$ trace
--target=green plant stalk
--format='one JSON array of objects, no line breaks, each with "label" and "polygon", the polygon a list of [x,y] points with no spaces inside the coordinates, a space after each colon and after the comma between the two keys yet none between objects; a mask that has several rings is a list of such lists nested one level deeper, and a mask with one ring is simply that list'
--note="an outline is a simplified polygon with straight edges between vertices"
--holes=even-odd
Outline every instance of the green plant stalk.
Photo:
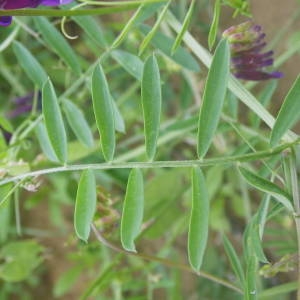
[{"label": "green plant stalk", "polygon": [[43,175],[62,172],[79,171],[85,170],[89,168],[95,170],[127,169],[138,168],[168,168],[191,167],[196,166],[203,167],[224,164],[237,164],[243,162],[260,160],[280,153],[289,148],[299,143],[300,141],[298,140],[291,143],[287,143],[273,148],[269,150],[255,152],[250,154],[238,155],[199,160],[168,161],[139,162],[114,162],[94,164],[70,165],[39,170],[25,173],[4,179],[0,181],[0,186],[12,182],[19,182],[20,180],[24,180],[28,178],[32,178]]},{"label": "green plant stalk", "polygon": [[200,272],[195,272],[193,269],[186,265],[173,262],[174,261],[167,260],[163,258],[148,255],[139,253],[131,252],[127,251],[112,244],[104,238],[102,236],[93,224],[92,223],[91,227],[98,241],[102,244],[113,250],[124,254],[138,257],[145,260],[153,261],[158,262],[166,266],[183,270],[197,275],[198,276],[205,278],[211,281],[224,286],[241,294],[244,293],[239,288],[224,280],[220,278],[214,276],[208,273],[202,271]]},{"label": "green plant stalk", "polygon": [[17,235],[21,236],[22,234],[21,223],[20,206],[19,200],[20,202],[19,195],[19,189],[16,189],[14,193],[14,209],[15,215],[16,227]]},{"label": "green plant stalk", "polygon": [[300,255],[300,202],[299,193],[298,182],[296,164],[296,156],[295,152],[293,148],[291,148],[291,153],[288,153],[288,166],[290,173],[290,177],[291,189],[294,205],[295,214],[294,217],[296,228],[297,237],[298,253],[298,282],[297,299],[300,300],[300,265],[299,261]]},{"label": "green plant stalk", "polygon": [[[0,9],[0,15],[3,16],[44,16],[48,17],[52,16],[61,17],[76,16],[97,15],[110,14],[125,11],[132,10],[136,8],[142,4],[148,4],[153,3],[166,2],[166,0],[145,0],[141,1],[137,1],[117,2],[113,7],[113,2],[103,2],[99,4],[103,6],[106,5],[111,7],[98,8],[80,9],[76,10],[64,9],[18,9],[4,10]],[[97,5],[97,2],[86,2],[86,4],[90,4]]]}]

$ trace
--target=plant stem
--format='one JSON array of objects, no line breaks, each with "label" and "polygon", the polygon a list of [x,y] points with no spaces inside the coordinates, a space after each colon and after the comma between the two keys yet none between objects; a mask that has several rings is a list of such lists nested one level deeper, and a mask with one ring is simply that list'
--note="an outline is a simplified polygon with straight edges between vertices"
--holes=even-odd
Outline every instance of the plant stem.
[{"label": "plant stem", "polygon": [[292,143],[287,143],[271,149],[265,151],[261,151],[253,153],[241,155],[227,156],[215,158],[199,160],[168,161],[135,162],[116,162],[92,164],[72,165],[68,165],[46,169],[39,170],[21,174],[16,176],[4,179],[0,181],[0,186],[12,182],[17,182],[25,179],[53,173],[76,171],[81,171],[87,169],[100,170],[117,169],[121,169],[128,168],[126,169],[139,168],[170,168],[189,167],[198,166],[202,167],[209,166],[224,164],[236,164],[249,161],[255,161],[278,154],[282,152],[286,149],[291,147],[299,143],[298,139]]},{"label": "plant stem", "polygon": [[105,239],[96,228],[92,223],[91,227],[98,241],[102,244],[117,252],[126,254],[127,255],[135,256],[145,260],[153,261],[158,262],[166,266],[180,269],[212,281],[216,283],[224,286],[241,294],[243,293],[243,291],[237,287],[226,281],[220,278],[214,276],[208,273],[202,271],[200,272],[195,272],[193,269],[186,265],[177,263],[174,262],[166,259],[154,256],[132,252],[130,252],[118,247],[118,246],[114,245]]},{"label": "plant stem", "polygon": [[[62,17],[75,16],[96,15],[100,15],[109,14],[131,10],[132,10],[138,7],[142,4],[149,4],[153,3],[166,2],[166,0],[144,0],[142,1],[128,1],[123,3],[121,2],[116,3],[112,6],[113,2],[103,1],[100,5],[104,6],[109,5],[110,7],[95,8],[83,9],[72,10],[68,9],[16,9],[6,10],[0,9],[0,15],[3,16],[51,16]],[[97,5],[97,2],[88,2],[85,4],[90,4]]]}]

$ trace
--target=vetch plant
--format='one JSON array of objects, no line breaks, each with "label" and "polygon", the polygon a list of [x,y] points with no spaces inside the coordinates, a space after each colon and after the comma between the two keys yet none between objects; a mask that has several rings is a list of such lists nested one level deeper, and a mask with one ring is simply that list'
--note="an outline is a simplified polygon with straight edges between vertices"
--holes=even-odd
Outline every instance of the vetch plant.
[{"label": "vetch plant", "polygon": [[[298,171],[299,145],[298,131],[300,83],[299,76],[292,82],[277,69],[288,71],[281,64],[300,50],[300,45],[293,21],[297,19],[299,11],[272,37],[268,46],[261,26],[254,22],[249,1],[194,1],[174,0],[82,1],[77,5],[69,1],[2,1],[0,11],[2,25],[8,25],[12,16],[27,16],[0,30],[0,78],[0,258],[0,299],[34,299],[39,297],[39,287],[52,298],[109,299],[229,299],[300,299],[300,270],[298,260],[300,249],[300,212]],[[223,10],[226,5],[233,13],[247,16],[248,21],[238,24],[235,18],[227,20]],[[279,51],[278,41],[294,31],[288,50]],[[289,85],[287,95],[280,99],[283,80]],[[225,22],[235,24],[227,29],[219,26]],[[57,26],[62,18],[63,31]],[[198,36],[207,36],[207,42]],[[24,244],[29,251],[22,251]]]}]

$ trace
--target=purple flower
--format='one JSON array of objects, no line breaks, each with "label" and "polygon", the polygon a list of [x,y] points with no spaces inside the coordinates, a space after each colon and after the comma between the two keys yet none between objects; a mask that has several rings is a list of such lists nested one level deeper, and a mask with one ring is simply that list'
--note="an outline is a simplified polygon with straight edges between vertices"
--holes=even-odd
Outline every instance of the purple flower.
[{"label": "purple flower", "polygon": [[[0,0],[0,9],[6,10],[13,9],[30,8],[34,8],[40,5],[51,6],[57,6],[69,3],[73,1],[74,0]],[[0,16],[0,26],[6,26],[10,25],[12,18],[13,17],[7,16]]]},{"label": "purple flower", "polygon": [[223,32],[223,37],[227,38],[230,44],[231,52],[231,72],[238,78],[246,80],[251,80],[255,81],[264,80],[275,78],[280,78],[284,75],[279,71],[267,72],[265,68],[273,65],[273,51],[261,52],[266,45],[264,41],[265,35],[261,30],[262,30],[261,26],[254,24],[251,20],[240,24],[229,28]]}]

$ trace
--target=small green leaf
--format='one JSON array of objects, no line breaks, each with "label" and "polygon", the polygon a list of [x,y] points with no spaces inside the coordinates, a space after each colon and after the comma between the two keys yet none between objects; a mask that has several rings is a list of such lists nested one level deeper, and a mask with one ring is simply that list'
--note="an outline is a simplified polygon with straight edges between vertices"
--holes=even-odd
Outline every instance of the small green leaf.
[{"label": "small green leaf", "polygon": [[134,241],[140,232],[143,218],[144,200],[144,196],[143,177],[142,173],[140,169],[132,169],[129,176],[127,186],[121,222],[121,242],[124,249],[131,251],[136,252]]},{"label": "small green leaf", "polygon": [[242,286],[244,287],[245,283],[245,277],[243,269],[241,263],[237,254],[233,246],[224,234],[223,239],[223,243],[225,251],[230,261],[230,263],[232,267],[235,274],[239,280]]},{"label": "small green leaf", "polygon": [[110,161],[113,159],[115,148],[115,131],[114,116],[113,107],[111,101],[111,97],[107,81],[103,70],[101,65],[97,65],[94,70],[92,77],[92,93],[93,107],[97,125],[100,135],[100,141],[102,149],[103,154],[106,161]]},{"label": "small green leaf", "polygon": [[190,264],[194,270],[198,272],[201,267],[206,246],[208,237],[209,223],[209,201],[208,192],[206,188],[206,184],[204,176],[200,168],[194,167],[192,170],[192,207],[189,227],[188,238],[188,255]]},{"label": "small green leaf", "polygon": [[151,55],[146,61],[144,66],[141,89],[142,104],[144,119],[144,130],[145,136],[146,152],[149,160],[153,160],[156,152],[157,139],[159,134],[160,121],[161,107],[161,94],[160,75],[158,65],[156,59],[154,55]]},{"label": "small green leaf", "polygon": [[251,171],[242,167],[238,167],[241,174],[249,184],[262,191],[268,194],[269,194],[281,203],[285,208],[291,212],[295,211],[294,210],[291,201],[291,197],[283,190],[273,183],[259,176],[258,176]]},{"label": "small green leaf", "polygon": [[13,50],[17,58],[19,63],[22,67],[26,73],[27,75],[32,81],[35,84],[41,89],[46,81],[47,81],[47,75],[45,71],[40,64],[28,50],[20,43],[16,41],[13,44]]},{"label": "small green leaf", "polygon": [[220,0],[216,0],[215,2],[214,11],[213,21],[212,22],[209,33],[208,40],[209,49],[211,50],[213,48],[217,35],[219,21],[221,6]]},{"label": "small green leaf", "polygon": [[192,0],[189,7],[188,11],[185,17],[183,22],[182,27],[177,36],[171,50],[172,55],[174,54],[181,43],[182,40],[185,33],[188,29],[193,13],[196,0]]},{"label": "small green leaf", "polygon": [[144,64],[140,58],[128,52],[121,50],[115,50],[110,53],[113,58],[130,74],[140,81],[142,80],[142,76]]},{"label": "small green leaf", "polygon": [[[174,39],[171,38],[160,32],[156,32],[155,36],[152,38],[151,43],[154,47],[159,49],[164,54],[173,61],[179,65],[189,70],[194,72],[198,72],[200,71],[200,67],[198,63],[194,58],[187,50],[180,46],[179,46],[174,54],[172,54],[172,46],[174,43]],[[144,34],[150,33],[151,27],[144,25],[144,24],[139,26],[140,31]]]},{"label": "small green leaf", "polygon": [[226,39],[222,39],[218,45],[210,67],[204,91],[203,100],[199,115],[198,138],[198,154],[199,158],[203,158],[208,150],[219,121],[226,92],[229,75],[230,52],[228,42]]},{"label": "small green leaf", "polygon": [[92,147],[94,143],[93,140],[93,136],[89,126],[84,116],[82,111],[73,103],[66,99],[63,102],[63,106],[68,122],[74,133],[80,142],[84,145],[88,147]]},{"label": "small green leaf", "polygon": [[271,134],[270,140],[270,144],[272,147],[276,145],[284,134],[299,120],[300,114],[300,100],[299,102],[300,94],[300,77],[299,75],[291,88],[288,93],[282,105],[277,117],[273,128]]},{"label": "small green leaf", "polygon": [[86,242],[87,242],[90,232],[91,225],[92,223],[96,208],[96,198],[97,200],[96,191],[96,184],[94,174],[92,170],[88,169],[83,171],[81,175],[78,187],[75,206],[74,219],[74,225],[77,237]]},{"label": "small green leaf", "polygon": [[35,17],[34,20],[38,29],[42,33],[43,38],[52,49],[57,53],[76,74],[80,74],[81,72],[80,66],[78,62],[78,59],[75,54],[71,47],[64,38],[54,26],[44,17]]},{"label": "small green leaf", "polygon": [[40,146],[42,150],[45,155],[50,161],[57,162],[59,161],[54,151],[48,136],[47,131],[43,122],[39,122],[41,123],[38,123],[35,129],[35,133],[39,142]]},{"label": "small green leaf", "polygon": [[49,78],[44,85],[42,91],[42,107],[45,124],[49,139],[53,149],[59,161],[63,162],[67,162],[67,138],[62,116],[54,88]]},{"label": "small green leaf", "polygon": [[105,48],[107,44],[103,33],[99,23],[91,16],[73,16],[72,19],[74,19],[77,24],[86,32],[86,34],[100,46],[104,48]]}]

